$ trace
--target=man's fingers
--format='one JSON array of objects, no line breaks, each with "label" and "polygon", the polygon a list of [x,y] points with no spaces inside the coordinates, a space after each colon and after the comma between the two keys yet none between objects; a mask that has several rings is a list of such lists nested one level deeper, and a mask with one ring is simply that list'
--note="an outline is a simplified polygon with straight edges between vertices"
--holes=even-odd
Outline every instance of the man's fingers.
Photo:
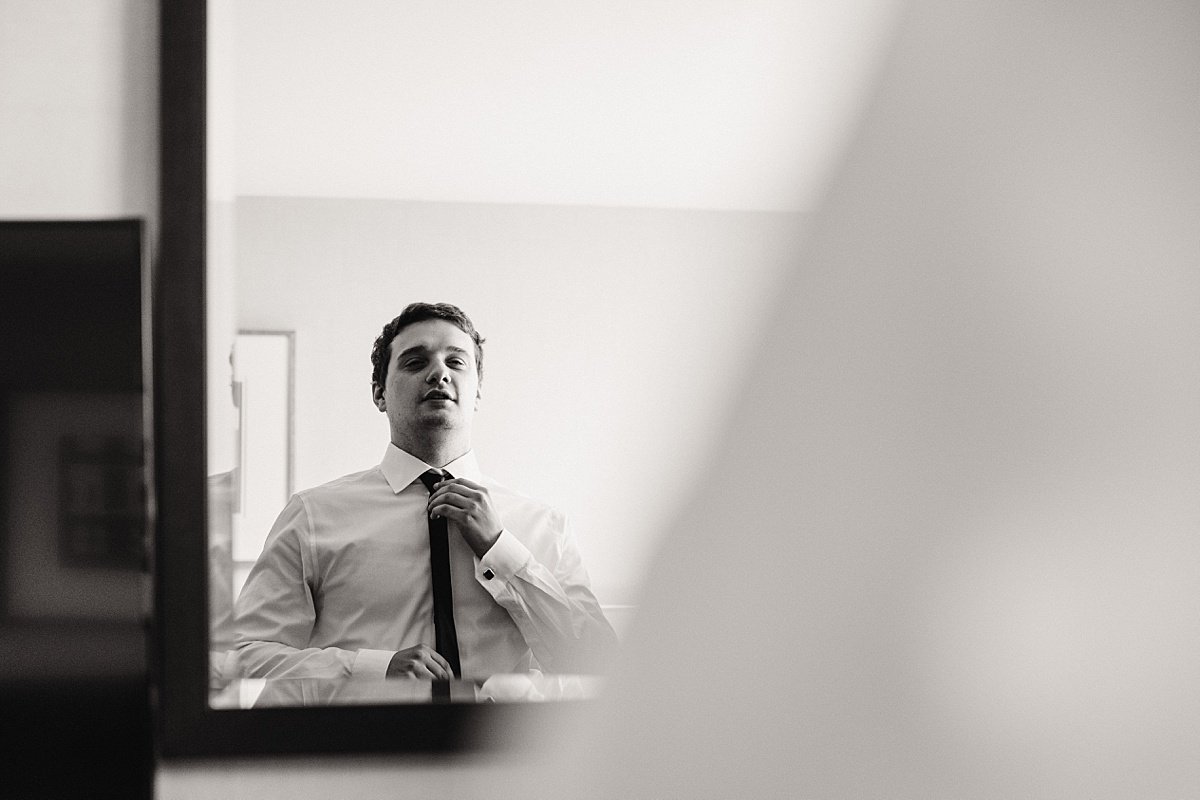
[{"label": "man's fingers", "polygon": [[413,677],[425,679],[432,679],[436,677],[433,673],[429,666],[422,662],[418,661],[411,664],[408,670]]},{"label": "man's fingers", "polygon": [[404,656],[405,664],[400,670],[416,678],[435,679],[449,679],[453,677],[453,673],[446,659],[432,648],[425,644],[421,644],[403,651],[399,654]]},{"label": "man's fingers", "polygon": [[435,665],[433,669],[431,670],[435,678],[443,680],[451,680],[455,677],[452,669],[443,661],[443,663]]},{"label": "man's fingers", "polygon": [[452,671],[448,662],[443,656],[431,647],[422,644],[420,654],[422,662],[429,671],[432,677],[442,679],[447,679],[452,677]]},{"label": "man's fingers", "polygon": [[484,486],[468,479],[460,477],[442,481],[438,485],[439,487],[444,486],[459,486],[477,491],[487,491]]},{"label": "man's fingers", "polygon": [[481,557],[488,551],[503,530],[503,523],[492,504],[488,491],[483,487],[470,481],[455,478],[437,486],[431,495],[427,507],[427,513],[433,518],[442,517],[458,526],[461,534],[475,554]]},{"label": "man's fingers", "polygon": [[428,513],[435,518],[442,517],[448,520],[461,523],[469,520],[471,514],[470,509],[458,507],[442,503],[430,508]]},{"label": "man's fingers", "polygon": [[449,663],[442,655],[432,648],[427,648],[422,652],[428,664],[436,671],[440,671],[444,674],[438,677],[449,677],[451,670]]},{"label": "man's fingers", "polygon": [[481,503],[485,498],[485,490],[477,485],[465,485],[457,483],[458,479],[454,481],[444,483],[435,488],[430,497],[430,503],[445,499],[451,499],[468,503]]},{"label": "man's fingers", "polygon": [[439,505],[447,505],[462,508],[468,508],[475,505],[469,498],[456,494],[442,494],[438,495],[432,495],[429,500],[427,506],[430,510]]}]

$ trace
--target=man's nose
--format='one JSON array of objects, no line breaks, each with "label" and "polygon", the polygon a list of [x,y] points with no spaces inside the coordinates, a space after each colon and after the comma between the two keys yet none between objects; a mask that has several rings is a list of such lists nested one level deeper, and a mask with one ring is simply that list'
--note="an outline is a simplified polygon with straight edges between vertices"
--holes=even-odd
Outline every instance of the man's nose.
[{"label": "man's nose", "polygon": [[430,369],[426,378],[427,383],[434,384],[448,381],[450,376],[450,371],[447,365],[443,364],[434,364]]}]

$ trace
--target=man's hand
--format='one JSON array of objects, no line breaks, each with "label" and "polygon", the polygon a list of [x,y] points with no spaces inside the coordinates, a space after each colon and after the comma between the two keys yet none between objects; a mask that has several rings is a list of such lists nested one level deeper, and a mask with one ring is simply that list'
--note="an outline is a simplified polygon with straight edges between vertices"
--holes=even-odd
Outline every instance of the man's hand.
[{"label": "man's hand", "polygon": [[445,517],[451,530],[456,529],[478,557],[482,558],[499,537],[503,525],[493,505],[487,487],[463,478],[452,478],[438,483],[431,494],[427,508],[429,515]]},{"label": "man's hand", "polygon": [[387,677],[404,677],[430,679],[453,679],[452,669],[444,657],[426,644],[419,645],[396,652],[389,663],[386,674]]}]

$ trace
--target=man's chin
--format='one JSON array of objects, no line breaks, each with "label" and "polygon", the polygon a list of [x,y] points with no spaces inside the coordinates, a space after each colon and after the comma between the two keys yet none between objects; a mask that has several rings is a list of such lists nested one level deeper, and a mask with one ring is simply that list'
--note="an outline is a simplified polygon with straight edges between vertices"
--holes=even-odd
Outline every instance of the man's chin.
[{"label": "man's chin", "polygon": [[418,418],[422,426],[433,428],[456,428],[461,424],[461,417],[454,408],[424,408]]}]

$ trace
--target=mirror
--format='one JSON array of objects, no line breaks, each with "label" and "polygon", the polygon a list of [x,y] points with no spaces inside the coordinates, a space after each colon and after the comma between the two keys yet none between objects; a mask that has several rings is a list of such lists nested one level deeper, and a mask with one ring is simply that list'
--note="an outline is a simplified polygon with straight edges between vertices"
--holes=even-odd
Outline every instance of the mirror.
[{"label": "mirror", "polygon": [[[207,350],[204,374],[195,377],[160,354],[160,450],[165,454],[160,519],[189,533],[160,537],[163,579],[205,562],[222,546],[220,520],[192,542],[192,517],[213,512],[205,488],[245,467],[245,430],[236,343],[249,331],[285,332],[291,342],[290,455],[284,466],[293,492],[378,463],[387,441],[387,423],[371,403],[368,351],[381,326],[414,299],[461,305],[486,338],[487,366],[473,444],[486,473],[567,513],[597,597],[620,634],[634,615],[642,572],[674,510],[700,491],[691,469],[709,446],[708,433],[749,388],[728,379],[756,336],[777,275],[792,262],[808,202],[819,193],[870,78],[886,2],[722,4],[698,12],[684,3],[632,8],[613,2],[536,6],[514,16],[502,8],[427,7],[384,0],[352,4],[216,0],[163,6],[163,216],[162,287],[175,327],[158,331],[157,349],[179,348],[184,361]],[[300,709],[198,710],[196,684],[178,694],[169,674],[208,674],[226,642],[176,643],[167,620],[198,621],[178,592],[194,586],[219,616],[251,561],[240,557],[202,575],[174,578],[161,597],[166,702],[201,728],[249,731]],[[279,499],[236,497],[238,511],[266,507]],[[185,427],[204,419],[202,442],[172,428],[181,417]],[[186,463],[173,444],[205,451],[203,464]],[[336,720],[338,708],[305,709],[305,720]],[[200,410],[178,387],[202,387]],[[201,210],[183,198],[205,185]],[[247,524],[244,536],[262,538],[261,523]],[[206,299],[198,312],[188,288]]]},{"label": "mirror", "polygon": [[[382,325],[413,300],[452,302],[467,311],[486,338],[486,371],[473,437],[484,472],[567,513],[604,613],[620,631],[634,608],[642,569],[669,517],[696,490],[692,471],[725,409],[740,390],[727,382],[769,299],[774,278],[794,253],[800,207],[792,146],[765,124],[763,108],[796,120],[806,98],[787,98],[788,83],[768,80],[796,66],[776,13],[756,18],[731,8],[702,21],[589,4],[580,17],[543,9],[538,27],[500,10],[431,10],[404,3],[309,3],[211,2],[209,58],[209,416],[210,536],[213,614],[224,617],[289,494],[377,464],[387,442],[387,422],[369,400],[370,346]],[[251,359],[250,328],[289,332],[292,373]],[[218,619],[214,621],[214,669],[218,672],[226,649]],[[279,395],[278,414],[255,409],[264,392]],[[625,17],[620,28],[598,24],[614,15]],[[758,120],[732,127],[729,118]]]}]

